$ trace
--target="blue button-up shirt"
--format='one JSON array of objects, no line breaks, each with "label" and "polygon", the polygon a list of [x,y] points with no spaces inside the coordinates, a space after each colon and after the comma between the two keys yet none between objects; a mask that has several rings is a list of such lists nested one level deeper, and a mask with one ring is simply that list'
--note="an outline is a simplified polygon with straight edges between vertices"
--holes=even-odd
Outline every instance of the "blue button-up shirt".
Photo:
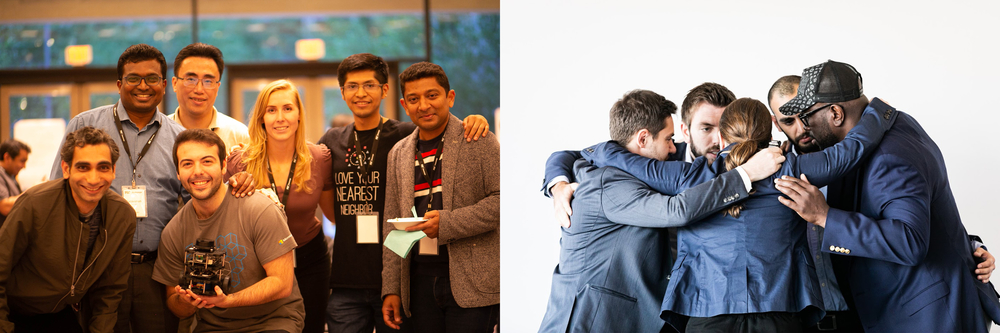
[{"label": "blue button-up shirt", "polygon": [[[807,225],[806,233],[810,254],[813,258],[818,280],[820,284],[820,288],[825,310],[828,312],[833,311],[847,311],[848,307],[844,298],[839,288],[839,285],[834,274],[830,254],[822,251],[821,250],[824,228],[814,225]],[[827,195],[827,187],[819,188],[825,198]],[[793,152],[798,155],[797,150],[793,149]]]},{"label": "blue button-up shirt", "polygon": [[[121,194],[123,186],[131,186],[133,173],[133,163],[150,137],[159,128],[156,138],[136,169],[135,184],[139,186],[145,186],[147,203],[147,218],[138,218],[134,237],[132,252],[145,252],[157,250],[161,231],[178,210],[179,200],[187,201],[189,194],[185,191],[177,177],[176,167],[173,162],[172,149],[176,137],[184,128],[157,111],[151,121],[141,130],[132,122],[119,100],[118,105],[118,113],[126,140],[132,153],[132,162],[126,153],[115,123],[113,112],[114,105],[107,105],[84,112],[71,119],[66,129],[66,134],[86,126],[92,126],[107,132],[118,146],[120,155],[115,165],[115,177],[110,186],[116,193]],[[51,179],[62,179],[61,158],[57,154],[50,175]]]}]

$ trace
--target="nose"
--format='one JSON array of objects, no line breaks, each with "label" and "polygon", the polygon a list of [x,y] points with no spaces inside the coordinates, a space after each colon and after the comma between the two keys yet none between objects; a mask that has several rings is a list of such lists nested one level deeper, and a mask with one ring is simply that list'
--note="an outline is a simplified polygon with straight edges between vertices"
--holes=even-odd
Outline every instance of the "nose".
[{"label": "nose", "polygon": [[358,97],[363,97],[367,96],[367,92],[364,87],[365,86],[359,86],[355,94]]},{"label": "nose", "polygon": [[192,168],[192,175],[198,175],[202,174],[203,170],[203,165],[202,167],[201,163],[194,163],[193,167]]},{"label": "nose", "polygon": [[676,146],[673,141],[674,140],[670,140],[668,143],[668,150],[669,154],[674,154],[676,151]]},{"label": "nose", "polygon": [[92,185],[97,184],[101,181],[100,180],[99,174],[95,167],[90,170],[90,171],[86,172],[85,176],[85,180],[88,184]]},{"label": "nose", "polygon": [[421,97],[418,106],[420,111],[428,110],[430,107],[430,103],[428,99],[424,98]]}]

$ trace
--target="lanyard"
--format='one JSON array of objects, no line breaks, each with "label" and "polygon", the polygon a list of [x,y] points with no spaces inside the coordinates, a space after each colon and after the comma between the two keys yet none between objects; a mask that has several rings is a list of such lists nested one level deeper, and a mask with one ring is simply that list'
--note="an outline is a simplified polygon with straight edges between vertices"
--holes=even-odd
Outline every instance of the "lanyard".
[{"label": "lanyard", "polygon": [[[288,177],[286,181],[286,185],[281,199],[281,204],[287,208],[287,202],[290,190],[297,161],[297,153],[295,153],[290,167]],[[268,174],[271,186],[272,189],[276,189],[275,181],[274,180],[271,169],[269,159],[268,160]]]},{"label": "lanyard", "polygon": [[443,149],[443,136],[437,145],[434,163],[429,174],[425,166],[424,159],[421,153],[418,144],[416,148],[416,158],[419,164],[421,171],[428,186],[428,195],[429,199],[428,203],[427,210],[432,210],[432,204],[434,196],[433,193],[433,180],[431,176],[433,176],[440,160]]},{"label": "lanyard", "polygon": [[121,125],[121,120],[117,112],[117,103],[113,108],[113,114],[115,119],[115,123],[125,150],[128,156],[133,169],[132,176],[132,186],[135,187],[136,170],[137,166],[147,152],[156,136],[160,128],[159,126],[153,133],[139,154],[137,159],[133,162],[132,159],[132,155]]},{"label": "lanyard", "polygon": [[[363,175],[367,175],[368,166],[374,166],[374,161],[375,155],[377,151],[380,135],[384,123],[380,116],[380,119],[374,139],[372,143],[372,147],[370,151],[370,155],[367,163],[367,165],[363,158],[360,162],[360,168]],[[355,152],[360,152],[360,150],[357,146],[359,141],[357,131],[355,128],[353,131],[353,135],[350,139],[348,146],[354,148]]]}]

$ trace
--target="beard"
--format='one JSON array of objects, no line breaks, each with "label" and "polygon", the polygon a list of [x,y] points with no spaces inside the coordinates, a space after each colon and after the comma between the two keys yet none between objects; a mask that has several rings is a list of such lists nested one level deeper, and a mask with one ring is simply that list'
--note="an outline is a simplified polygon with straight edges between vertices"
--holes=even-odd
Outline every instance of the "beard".
[{"label": "beard", "polygon": [[815,145],[814,150],[816,151],[830,147],[841,141],[832,131],[832,127],[828,121],[823,120],[811,127],[808,134],[813,137]]},{"label": "beard", "polygon": [[799,144],[801,137],[793,139],[789,138],[794,144],[796,149],[799,154],[803,154],[815,152],[819,151],[821,149],[815,138],[811,132],[809,137],[813,137],[813,141],[807,144],[803,145]]},{"label": "beard", "polygon": [[717,156],[720,150],[721,150],[718,144],[705,147],[698,147],[692,144],[692,152],[695,158],[699,157],[704,156],[709,153],[711,153]]}]

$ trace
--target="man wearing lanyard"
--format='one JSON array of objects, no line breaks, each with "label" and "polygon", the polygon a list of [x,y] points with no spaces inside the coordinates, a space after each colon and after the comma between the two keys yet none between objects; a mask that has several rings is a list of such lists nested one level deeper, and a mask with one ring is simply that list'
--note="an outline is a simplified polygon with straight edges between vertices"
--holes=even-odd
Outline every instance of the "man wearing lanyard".
[{"label": "man wearing lanyard", "polygon": [[0,167],[4,168],[0,172],[0,181],[4,182],[0,189],[0,225],[2,225],[17,199],[22,191],[16,177],[21,170],[24,169],[28,156],[31,150],[27,145],[22,142],[11,139],[0,144]]},{"label": "man wearing lanyard", "polygon": [[[421,230],[439,246],[419,250],[403,259],[387,248],[383,248],[383,268],[382,273],[383,319],[389,327],[398,327],[405,311],[415,332],[492,332],[499,319],[499,250],[500,234],[499,144],[492,132],[476,142],[463,142],[462,129],[457,118],[450,114],[455,95],[442,68],[434,64],[423,62],[412,65],[399,75],[403,98],[399,101],[419,129],[393,146],[388,158],[385,219],[409,217],[411,207],[428,221],[409,227],[407,231]],[[383,226],[383,238],[394,228],[387,222]]]},{"label": "man wearing lanyard", "polygon": [[[166,64],[162,53],[154,47],[144,44],[138,44],[128,47],[119,58],[117,67],[120,98],[118,104],[102,106],[82,113],[70,120],[66,130],[73,131],[85,126],[92,126],[109,133],[117,145],[125,152],[115,165],[115,178],[110,187],[131,203],[137,217],[136,231],[132,241],[131,276],[119,307],[115,332],[139,332],[162,332],[176,332],[176,317],[165,311],[164,286],[151,278],[161,231],[177,211],[179,201],[189,198],[176,176],[176,170],[172,163],[172,149],[175,137],[185,129],[156,110],[164,95]],[[58,156],[50,175],[51,179],[63,178]]]},{"label": "man wearing lanyard", "polygon": [[[359,53],[345,58],[338,67],[338,77],[343,98],[353,115],[354,122],[348,126],[330,129],[319,141],[330,149],[334,158],[332,164],[336,195],[334,223],[337,227],[333,249],[337,255],[333,256],[330,280],[331,292],[327,306],[327,324],[329,332],[370,332],[374,329],[380,333],[395,331],[385,325],[381,314],[382,300],[381,296],[382,248],[380,244],[381,213],[385,204],[386,167],[389,150],[399,141],[414,132],[415,124],[382,117],[380,113],[380,102],[389,95],[388,66],[382,58],[369,53]],[[471,115],[466,120],[466,139],[478,139],[488,132],[488,124],[483,116]],[[407,325],[402,325],[401,330],[407,330]]]}]

